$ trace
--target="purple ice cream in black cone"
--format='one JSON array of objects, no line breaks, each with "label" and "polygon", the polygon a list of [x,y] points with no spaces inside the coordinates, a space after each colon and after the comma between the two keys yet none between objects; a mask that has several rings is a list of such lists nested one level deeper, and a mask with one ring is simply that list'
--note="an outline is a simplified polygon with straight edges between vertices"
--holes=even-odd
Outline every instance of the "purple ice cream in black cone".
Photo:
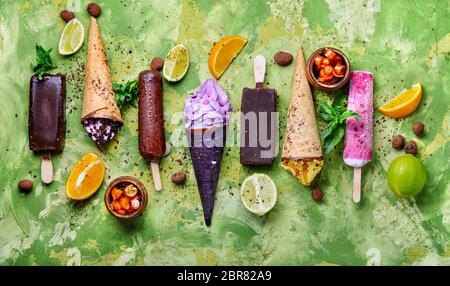
[{"label": "purple ice cream in black cone", "polygon": [[231,110],[231,105],[226,94],[214,79],[208,79],[203,83],[192,97],[185,101],[185,107],[184,114],[186,131],[191,158],[202,203],[206,225],[210,225],[214,206],[214,202],[220,171],[220,167],[226,139],[226,128],[229,121]]}]

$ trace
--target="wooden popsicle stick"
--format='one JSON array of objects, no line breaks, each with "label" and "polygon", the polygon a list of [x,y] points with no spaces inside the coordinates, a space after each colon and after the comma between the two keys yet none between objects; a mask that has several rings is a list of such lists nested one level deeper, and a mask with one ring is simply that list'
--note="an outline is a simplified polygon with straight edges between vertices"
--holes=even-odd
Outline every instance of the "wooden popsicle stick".
[{"label": "wooden popsicle stick", "polygon": [[263,86],[264,79],[266,66],[266,61],[263,55],[257,55],[254,60],[254,74],[256,86],[258,88],[262,88]]},{"label": "wooden popsicle stick", "polygon": [[160,175],[158,162],[151,162],[152,176],[153,176],[154,186],[156,191],[160,191],[162,188]]},{"label": "wooden popsicle stick", "polygon": [[354,168],[354,173],[353,192],[353,200],[355,203],[359,203],[360,202],[361,194],[361,168]]},{"label": "wooden popsicle stick", "polygon": [[46,153],[42,155],[41,166],[41,177],[42,181],[46,184],[50,184],[53,180],[53,169],[51,157],[50,153]]}]

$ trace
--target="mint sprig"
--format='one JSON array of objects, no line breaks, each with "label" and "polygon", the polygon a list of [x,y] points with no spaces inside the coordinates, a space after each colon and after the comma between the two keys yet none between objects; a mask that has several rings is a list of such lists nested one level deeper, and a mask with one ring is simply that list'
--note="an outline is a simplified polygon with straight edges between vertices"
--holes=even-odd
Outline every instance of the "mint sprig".
[{"label": "mint sprig", "polygon": [[116,102],[120,110],[121,109],[126,105],[124,104],[129,104],[133,106],[135,106],[134,102],[135,102],[139,95],[138,81],[136,79],[122,84],[118,83],[114,83],[112,87],[114,92],[115,92]]},{"label": "mint sprig", "polygon": [[322,102],[319,107],[319,114],[320,118],[326,122],[328,122],[323,131],[321,135],[321,139],[325,154],[331,152],[336,145],[341,141],[344,136],[345,132],[345,128],[346,118],[353,117],[357,120],[361,120],[360,115],[355,112],[351,110],[346,109],[345,104],[345,99],[342,95],[334,99],[332,106],[325,102]]},{"label": "mint sprig", "polygon": [[53,64],[50,54],[52,51],[52,49],[45,50],[42,46],[38,45],[36,45],[36,65],[32,66],[33,70],[37,76],[41,79],[43,75],[43,74],[52,69],[57,68]]}]

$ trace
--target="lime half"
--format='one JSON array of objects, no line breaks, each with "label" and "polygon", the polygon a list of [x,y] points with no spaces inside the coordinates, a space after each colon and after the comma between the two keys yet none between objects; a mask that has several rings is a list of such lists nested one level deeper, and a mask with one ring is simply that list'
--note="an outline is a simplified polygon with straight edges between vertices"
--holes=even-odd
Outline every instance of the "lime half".
[{"label": "lime half", "polygon": [[163,70],[163,74],[166,79],[171,82],[176,82],[181,80],[185,75],[189,67],[189,53],[187,49],[183,44],[179,44],[171,49],[165,59]]},{"label": "lime half", "polygon": [[241,198],[244,205],[249,211],[256,214],[261,216],[265,214],[272,209],[276,202],[277,197],[277,193],[276,186],[272,179],[268,175],[262,174],[257,173],[245,179],[242,185],[241,190]]},{"label": "lime half", "polygon": [[62,55],[69,55],[73,54],[78,51],[81,47],[84,41],[84,28],[81,22],[74,18],[67,23],[62,33],[59,43],[59,53]]}]

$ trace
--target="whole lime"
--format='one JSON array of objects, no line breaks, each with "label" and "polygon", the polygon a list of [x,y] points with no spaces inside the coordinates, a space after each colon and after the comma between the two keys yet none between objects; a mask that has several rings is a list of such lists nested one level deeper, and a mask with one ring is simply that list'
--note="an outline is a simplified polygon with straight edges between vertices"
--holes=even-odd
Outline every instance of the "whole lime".
[{"label": "whole lime", "polygon": [[391,190],[396,194],[401,197],[411,197],[416,195],[421,192],[424,186],[426,179],[426,172],[424,166],[420,160],[414,156],[410,154],[406,154],[395,159],[391,164],[388,170],[387,177],[388,183]]}]

